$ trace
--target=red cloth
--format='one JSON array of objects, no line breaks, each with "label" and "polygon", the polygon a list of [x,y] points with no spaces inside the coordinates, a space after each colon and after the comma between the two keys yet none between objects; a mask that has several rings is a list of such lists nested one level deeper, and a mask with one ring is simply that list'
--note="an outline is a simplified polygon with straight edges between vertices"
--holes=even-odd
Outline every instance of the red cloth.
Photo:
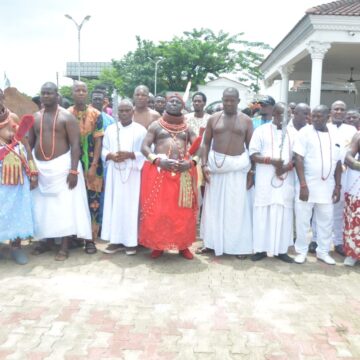
[{"label": "red cloth", "polygon": [[346,256],[350,256],[355,259],[360,260],[360,253],[358,250],[360,247],[360,234],[359,230],[360,226],[360,197],[355,196],[345,192],[345,198],[344,221],[344,237],[343,235],[344,243],[344,251]]},{"label": "red cloth", "polygon": [[[139,243],[148,248],[155,250],[185,249],[192,245],[196,238],[197,199],[195,195],[192,208],[187,208],[179,207],[178,203],[180,187],[180,174],[171,175],[172,173],[164,170],[158,171],[156,166],[149,162],[145,162],[142,172],[142,180],[140,202],[140,228]],[[196,178],[196,167],[190,170],[192,177]]]}]

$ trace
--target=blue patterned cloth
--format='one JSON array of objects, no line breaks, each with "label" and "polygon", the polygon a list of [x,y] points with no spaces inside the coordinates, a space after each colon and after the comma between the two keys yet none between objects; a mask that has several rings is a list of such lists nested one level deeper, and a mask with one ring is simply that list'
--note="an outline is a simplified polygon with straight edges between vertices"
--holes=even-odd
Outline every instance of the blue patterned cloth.
[{"label": "blue patterned cloth", "polygon": [[114,123],[114,121],[115,121],[113,117],[104,112],[101,112],[103,120],[103,124],[104,132],[108,126]]},{"label": "blue patterned cloth", "polygon": [[261,116],[256,117],[252,118],[253,126],[254,130],[255,129],[260,126],[264,124],[266,124],[272,121],[273,120],[262,120]]},{"label": "blue patterned cloth", "polygon": [[18,237],[22,239],[33,236],[33,228],[34,230],[32,211],[32,203],[29,180],[23,169],[24,179],[24,184],[12,185],[1,185],[2,169],[2,161],[0,161],[0,243],[9,240],[14,240]]}]

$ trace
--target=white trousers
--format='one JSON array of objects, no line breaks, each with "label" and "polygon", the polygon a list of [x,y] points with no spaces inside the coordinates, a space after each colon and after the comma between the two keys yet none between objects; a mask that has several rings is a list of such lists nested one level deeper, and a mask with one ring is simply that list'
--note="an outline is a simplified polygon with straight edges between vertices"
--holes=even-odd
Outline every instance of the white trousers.
[{"label": "white trousers", "polygon": [[[344,220],[343,215],[345,203],[344,201],[339,201],[339,202],[333,205],[333,235],[332,237],[334,246],[341,245],[343,245]],[[316,216],[314,213],[312,220],[312,223],[313,241],[317,242]]]},{"label": "white trousers", "polygon": [[307,235],[313,211],[316,218],[316,222],[317,242],[318,246],[316,250],[318,255],[325,255],[329,252],[332,238],[333,220],[333,204],[325,204],[311,203],[300,201],[295,202],[296,224],[296,229],[297,237],[295,247],[296,252],[300,254],[306,255],[308,251],[308,246]]}]

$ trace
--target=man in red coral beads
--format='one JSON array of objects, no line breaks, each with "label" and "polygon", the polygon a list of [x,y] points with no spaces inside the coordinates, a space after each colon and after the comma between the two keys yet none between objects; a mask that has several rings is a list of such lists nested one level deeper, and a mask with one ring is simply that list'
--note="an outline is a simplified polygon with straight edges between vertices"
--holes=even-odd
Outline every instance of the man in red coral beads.
[{"label": "man in red coral beads", "polygon": [[[182,114],[184,103],[178,95],[172,95],[167,99],[165,111],[162,118],[153,122],[150,126],[142,146],[142,152],[148,159],[144,166],[142,176],[140,224],[140,244],[152,250],[151,258],[157,258],[163,254],[164,250],[178,249],[183,257],[187,259],[193,259],[192,253],[188,249],[195,240],[196,234],[197,200],[196,167],[198,156],[190,157],[193,149],[188,150],[189,144],[193,143],[196,138],[196,134],[188,126]],[[154,151],[150,148],[154,143]]]}]

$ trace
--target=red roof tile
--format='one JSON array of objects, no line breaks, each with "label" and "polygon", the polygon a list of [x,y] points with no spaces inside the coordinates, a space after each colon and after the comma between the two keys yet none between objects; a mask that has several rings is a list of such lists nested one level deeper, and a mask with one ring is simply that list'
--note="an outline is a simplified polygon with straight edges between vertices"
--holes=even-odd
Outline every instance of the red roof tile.
[{"label": "red roof tile", "polygon": [[338,0],[340,1],[335,1],[317,6],[311,8],[306,11],[306,14],[313,15],[329,15],[352,16],[360,16],[360,0]]}]

